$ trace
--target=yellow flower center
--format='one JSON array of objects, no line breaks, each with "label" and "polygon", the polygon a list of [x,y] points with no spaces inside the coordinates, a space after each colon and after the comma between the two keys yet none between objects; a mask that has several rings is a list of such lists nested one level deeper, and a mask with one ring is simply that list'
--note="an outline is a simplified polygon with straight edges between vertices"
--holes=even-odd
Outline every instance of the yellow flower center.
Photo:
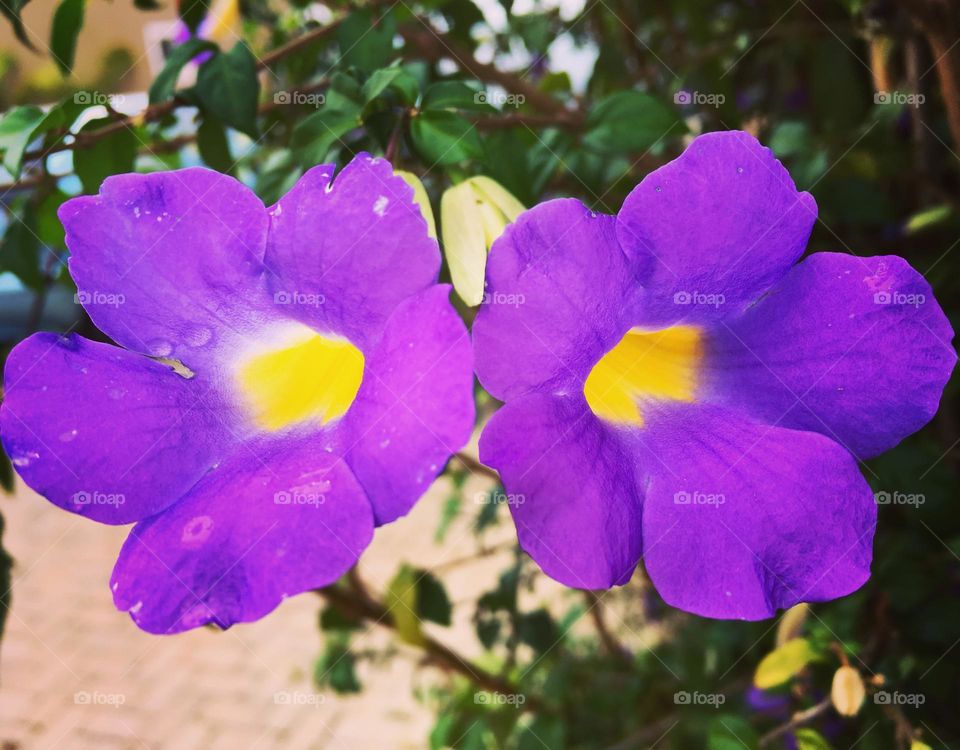
[{"label": "yellow flower center", "polygon": [[644,331],[636,328],[628,331],[617,345],[603,356],[590,372],[584,384],[584,395],[592,411],[598,416],[614,423],[640,426],[644,423],[641,408],[644,401],[661,400],[694,401],[697,369],[701,355],[701,334],[698,328],[691,326],[675,326],[658,331]]},{"label": "yellow flower center", "polygon": [[256,424],[265,430],[276,431],[306,420],[312,420],[325,424],[342,416],[354,401],[363,377],[364,359],[363,353],[347,340],[320,335],[303,326],[291,342],[266,351],[259,351],[245,358],[235,372],[236,381]]}]

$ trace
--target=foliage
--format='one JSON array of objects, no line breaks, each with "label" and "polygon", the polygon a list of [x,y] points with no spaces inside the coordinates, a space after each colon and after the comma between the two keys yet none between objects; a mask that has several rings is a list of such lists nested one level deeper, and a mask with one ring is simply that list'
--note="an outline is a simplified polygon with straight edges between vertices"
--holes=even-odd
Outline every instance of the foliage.
[{"label": "foliage", "polygon": [[[943,85],[957,55],[935,58],[910,9],[933,4],[818,0],[806,2],[617,2],[556,4],[422,0],[412,3],[333,4],[323,25],[313,4],[243,2],[244,34],[224,47],[198,38],[174,48],[149,90],[149,107],[135,116],[120,113],[98,88],[65,78],[62,102],[42,109],[23,91],[0,119],[0,150],[5,171],[0,267],[40,297],[71,283],[56,211],[67,195],[95,192],[109,174],[203,164],[246,180],[266,203],[274,201],[308,168],[320,162],[344,163],[359,150],[384,155],[414,178],[437,215],[446,251],[483,260],[491,225],[502,231],[517,201],[528,206],[557,195],[575,195],[597,210],[612,212],[644,174],[678,154],[691,132],[746,128],[770,145],[821,209],[810,249],[902,255],[926,275],[956,326],[960,280],[955,242],[960,225],[960,130],[947,117],[958,93]],[[513,547],[494,587],[472,602],[453,601],[441,575],[403,565],[380,600],[347,581],[337,587],[362,605],[350,612],[329,603],[319,618],[325,644],[314,668],[318,686],[342,692],[361,691],[363,663],[392,655],[360,651],[354,636],[379,616],[408,648],[422,649],[450,675],[419,696],[437,712],[430,747],[486,748],[777,747],[826,748],[951,747],[960,741],[960,720],[954,708],[957,623],[960,619],[960,519],[953,504],[957,479],[956,386],[950,384],[939,420],[863,470],[876,491],[912,494],[921,502],[881,506],[873,579],[847,599],[787,614],[778,640],[774,623],[713,622],[673,611],[652,592],[641,571],[628,587],[594,597],[574,590],[547,602],[537,594],[541,573]],[[61,0],[49,44],[64,75],[73,69],[84,0]],[[463,670],[437,645],[460,612],[473,624],[482,660]],[[451,494],[437,526],[438,542],[477,505],[464,500],[467,474],[455,460],[447,470]],[[487,555],[486,533],[509,521],[494,491],[471,518],[478,556]],[[0,9],[22,37],[20,12],[28,0],[0,0]],[[482,216],[470,238],[444,228],[458,216]],[[197,27],[206,4],[181,2],[189,27]],[[22,334],[43,324],[39,303]],[[0,588],[7,590],[6,554],[0,553]],[[146,19],[156,3],[136,0]],[[475,304],[482,290],[474,285],[465,299]],[[79,330],[98,338],[88,320]]]}]

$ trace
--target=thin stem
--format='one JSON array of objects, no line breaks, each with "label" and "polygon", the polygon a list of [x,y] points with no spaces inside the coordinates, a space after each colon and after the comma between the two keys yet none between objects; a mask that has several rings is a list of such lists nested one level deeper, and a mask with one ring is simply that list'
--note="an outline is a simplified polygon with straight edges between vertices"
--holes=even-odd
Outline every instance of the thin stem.
[{"label": "thin stem", "polygon": [[451,458],[458,461],[470,472],[477,475],[486,477],[500,482],[500,476],[497,471],[483,464],[478,460],[463,452],[458,452]]},{"label": "thin stem", "polygon": [[758,744],[760,748],[768,746],[779,737],[792,731],[812,721],[826,712],[831,708],[832,702],[830,696],[812,707],[793,715],[790,720],[775,728],[761,737]]},{"label": "thin stem", "polygon": [[[452,649],[429,636],[424,635],[421,647],[430,661],[444,669],[461,675],[483,690],[508,696],[523,696],[522,707],[528,710],[543,711],[545,707],[537,698],[525,695],[517,686],[475,664]],[[334,585],[318,589],[317,593],[344,614],[354,619],[368,621],[385,628],[396,629],[395,623],[388,609],[366,592],[366,588],[355,574],[351,579],[349,589]]]}]

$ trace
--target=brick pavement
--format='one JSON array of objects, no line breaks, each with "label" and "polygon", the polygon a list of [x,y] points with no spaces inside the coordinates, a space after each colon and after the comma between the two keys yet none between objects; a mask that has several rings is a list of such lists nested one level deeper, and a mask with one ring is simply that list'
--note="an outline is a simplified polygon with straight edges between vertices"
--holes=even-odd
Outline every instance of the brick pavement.
[{"label": "brick pavement", "polygon": [[[318,599],[309,595],[292,598],[263,621],[220,632],[205,629],[171,637],[156,637],[140,632],[125,615],[114,610],[106,581],[127,529],[99,525],[61,511],[21,486],[13,498],[0,498],[0,508],[7,520],[6,548],[16,558],[12,610],[0,651],[0,750],[193,750],[270,750],[390,748],[423,748],[432,722],[430,711],[411,697],[411,686],[424,680],[416,670],[416,654],[408,652],[375,667],[361,664],[364,693],[346,698],[328,693],[313,699],[310,671],[322,645],[316,626]],[[469,532],[453,530],[442,549],[430,542],[447,489],[435,486],[409,517],[380,531],[361,568],[372,584],[381,588],[401,559],[427,566],[470,552]],[[458,568],[447,581],[458,600],[484,584],[485,573]],[[441,633],[449,643],[451,636],[467,648],[476,642],[470,635],[469,613],[465,607],[454,630]],[[388,645],[390,634],[376,628],[363,636],[363,648]],[[487,571],[494,575],[499,566],[488,562]],[[292,695],[290,705],[276,702]]]}]

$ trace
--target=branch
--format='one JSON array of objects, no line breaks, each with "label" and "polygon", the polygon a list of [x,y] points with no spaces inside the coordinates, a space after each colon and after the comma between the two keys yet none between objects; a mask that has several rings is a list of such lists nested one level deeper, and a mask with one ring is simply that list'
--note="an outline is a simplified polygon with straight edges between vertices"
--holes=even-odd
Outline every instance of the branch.
[{"label": "branch", "polygon": [[604,607],[600,598],[595,592],[587,590],[583,592],[590,606],[589,611],[601,641],[610,655],[628,664],[633,664],[633,659],[629,650],[621,644],[607,626],[604,614]]},{"label": "branch", "polygon": [[[537,698],[523,694],[516,685],[480,667],[431,637],[424,634],[421,646],[429,660],[445,670],[458,673],[479,687],[490,692],[510,696],[523,696],[524,701],[522,705],[525,709],[539,712],[544,710],[544,706]],[[380,602],[371,597],[362,586],[356,585],[354,577],[350,590],[334,585],[318,589],[317,593],[344,614],[358,620],[365,620],[389,629],[395,629],[396,626],[388,609]]]},{"label": "branch", "polygon": [[458,452],[451,458],[457,460],[471,473],[493,479],[500,483],[500,476],[497,471],[483,464],[478,460],[463,452]]},{"label": "branch", "polygon": [[401,26],[398,30],[404,41],[417,51],[424,58],[432,62],[445,58],[453,59],[461,68],[475,78],[499,85],[511,93],[524,96],[525,100],[538,109],[548,113],[555,114],[567,112],[564,103],[514,73],[499,70],[494,65],[477,61],[469,50],[465,50],[455,42],[444,35],[439,35],[423,20],[418,18],[416,22]]},{"label": "branch", "polygon": [[828,697],[819,703],[803,711],[797,713],[788,721],[775,728],[761,737],[759,741],[758,746],[762,748],[768,746],[779,737],[792,731],[815,719],[830,709],[832,704],[832,698]]}]

